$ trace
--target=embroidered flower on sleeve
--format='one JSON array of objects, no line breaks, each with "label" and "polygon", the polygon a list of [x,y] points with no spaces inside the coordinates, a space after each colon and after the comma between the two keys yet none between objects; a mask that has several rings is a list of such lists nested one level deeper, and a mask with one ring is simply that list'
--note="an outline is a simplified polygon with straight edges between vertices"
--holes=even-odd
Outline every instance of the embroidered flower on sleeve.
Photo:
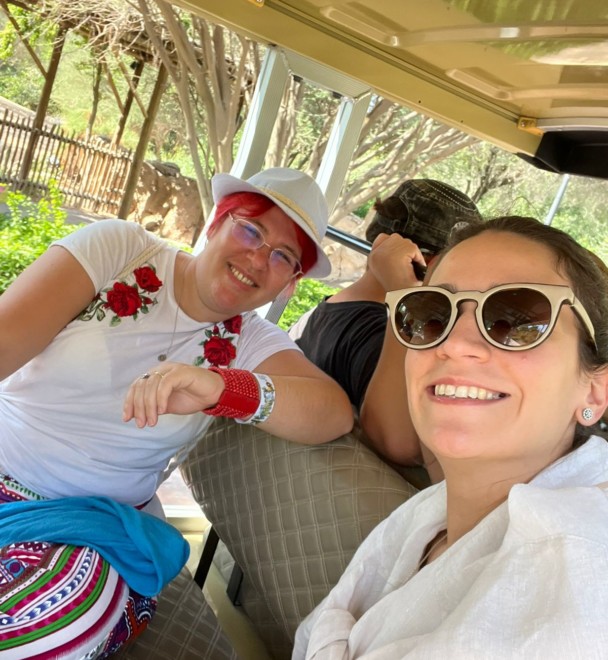
[{"label": "embroidered flower on sleeve", "polygon": [[156,298],[145,294],[158,292],[163,285],[152,266],[146,265],[134,270],[132,275],[127,278],[133,282],[122,280],[116,281],[110,286],[103,289],[98,293],[85,310],[77,316],[77,320],[88,321],[95,318],[99,321],[105,319],[108,310],[113,313],[110,322],[111,327],[120,324],[122,318],[132,317],[135,321],[140,313],[147,314],[152,306],[158,303]]}]

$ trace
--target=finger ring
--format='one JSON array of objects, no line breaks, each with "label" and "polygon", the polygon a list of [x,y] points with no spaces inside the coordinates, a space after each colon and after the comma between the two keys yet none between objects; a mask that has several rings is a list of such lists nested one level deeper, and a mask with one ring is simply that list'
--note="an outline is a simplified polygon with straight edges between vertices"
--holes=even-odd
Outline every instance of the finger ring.
[{"label": "finger ring", "polygon": [[153,374],[154,375],[156,375],[160,377],[161,379],[164,375],[164,374],[158,371],[154,371]]},{"label": "finger ring", "polygon": [[150,378],[150,374],[146,372],[140,378],[143,380]]}]

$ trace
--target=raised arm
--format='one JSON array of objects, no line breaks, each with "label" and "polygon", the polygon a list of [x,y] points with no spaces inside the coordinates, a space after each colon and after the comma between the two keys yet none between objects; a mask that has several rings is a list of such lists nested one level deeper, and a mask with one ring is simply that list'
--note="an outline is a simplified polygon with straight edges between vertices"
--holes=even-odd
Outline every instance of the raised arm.
[{"label": "raised arm", "polygon": [[91,300],[95,293],[92,281],[77,260],[64,247],[52,246],[32,264],[25,269],[0,297],[0,381],[10,375],[43,350],[54,338]]},{"label": "raised arm", "polygon": [[404,372],[405,349],[395,338],[389,324],[387,327],[380,357],[367,389],[360,412],[360,421],[366,435],[376,449],[385,457],[396,463],[404,465],[420,464],[422,458],[419,440],[410,418]]},{"label": "raised arm", "polygon": [[[361,425],[372,444],[382,455],[399,464],[410,465],[422,462],[420,444],[409,415],[404,369],[405,349],[394,336],[389,324],[387,324],[382,350],[377,365],[367,388],[360,412]],[[421,253],[413,242],[396,234],[379,236],[374,243],[368,262],[369,269],[385,292],[418,285],[412,266],[413,261],[424,262]]]},{"label": "raised arm", "polygon": [[[308,444],[318,444],[330,441],[351,430],[353,422],[353,411],[347,396],[337,383],[310,362],[298,350],[283,350],[271,356],[258,365],[254,371],[271,377],[275,390],[275,402],[270,416],[260,427],[271,433],[292,441]],[[127,422],[133,419],[139,427],[155,425],[160,414],[203,414],[203,410],[214,407],[218,402],[225,388],[224,381],[220,375],[208,369],[177,363],[166,363],[151,371],[149,377],[137,379],[131,387],[125,400],[123,419]]]}]

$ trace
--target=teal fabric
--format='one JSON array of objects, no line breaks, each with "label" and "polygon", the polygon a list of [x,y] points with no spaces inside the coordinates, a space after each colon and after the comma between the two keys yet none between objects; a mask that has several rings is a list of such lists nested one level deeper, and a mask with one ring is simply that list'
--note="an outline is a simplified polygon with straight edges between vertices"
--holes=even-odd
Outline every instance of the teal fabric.
[{"label": "teal fabric", "polygon": [[177,575],[188,559],[189,546],[179,531],[159,518],[104,497],[76,497],[51,500],[5,503],[0,506],[0,546],[27,541],[39,541],[90,547],[96,550],[121,576],[133,590],[144,596],[155,596]]}]

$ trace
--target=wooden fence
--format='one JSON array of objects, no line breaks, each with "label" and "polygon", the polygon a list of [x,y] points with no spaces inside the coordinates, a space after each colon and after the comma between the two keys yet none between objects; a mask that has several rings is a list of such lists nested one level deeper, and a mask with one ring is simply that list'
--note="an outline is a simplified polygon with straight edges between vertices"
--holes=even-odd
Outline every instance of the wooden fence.
[{"label": "wooden fence", "polygon": [[[85,140],[69,137],[58,125],[45,125],[42,129],[34,130],[33,119],[0,107],[0,182],[30,194],[42,194],[47,191],[50,180],[55,181],[64,198],[64,207],[77,208],[104,215],[116,215],[120,206],[133,158],[131,150],[115,149],[98,137]],[[28,144],[33,134],[37,135],[31,168],[24,178],[20,173]]]}]

